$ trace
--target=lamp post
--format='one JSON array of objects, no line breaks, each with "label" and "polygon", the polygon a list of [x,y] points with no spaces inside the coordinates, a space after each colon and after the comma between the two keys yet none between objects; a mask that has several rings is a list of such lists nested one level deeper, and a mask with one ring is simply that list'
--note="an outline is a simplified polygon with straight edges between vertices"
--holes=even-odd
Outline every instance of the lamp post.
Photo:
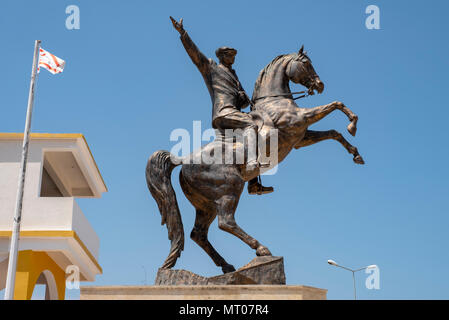
[{"label": "lamp post", "polygon": [[375,268],[378,266],[374,265],[370,265],[359,269],[355,269],[355,270],[340,265],[333,260],[327,260],[328,264],[338,267],[339,267],[352,272],[354,289],[354,300],[356,300],[356,290],[355,277],[355,273],[362,270],[370,268]]}]

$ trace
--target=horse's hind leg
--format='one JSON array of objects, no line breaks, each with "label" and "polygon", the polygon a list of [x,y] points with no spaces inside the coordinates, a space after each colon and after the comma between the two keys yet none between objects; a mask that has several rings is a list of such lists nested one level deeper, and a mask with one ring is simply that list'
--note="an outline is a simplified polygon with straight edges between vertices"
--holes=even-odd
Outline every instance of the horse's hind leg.
[{"label": "horse's hind leg", "polygon": [[223,196],[217,201],[217,205],[218,223],[219,228],[232,234],[238,237],[252,248],[256,250],[256,254],[259,256],[270,256],[271,254],[268,248],[262,245],[255,239],[250,236],[239,227],[236,222],[234,217],[238,202],[238,198],[234,196]]},{"label": "horse's hind leg", "polygon": [[207,238],[209,227],[213,220],[215,219],[216,215],[215,213],[208,213],[197,209],[196,214],[195,224],[192,230],[190,235],[191,239],[195,241],[212,259],[217,266],[222,267],[223,274],[224,273],[235,271],[234,267],[226,262],[222,256],[218,253],[210,243]]}]

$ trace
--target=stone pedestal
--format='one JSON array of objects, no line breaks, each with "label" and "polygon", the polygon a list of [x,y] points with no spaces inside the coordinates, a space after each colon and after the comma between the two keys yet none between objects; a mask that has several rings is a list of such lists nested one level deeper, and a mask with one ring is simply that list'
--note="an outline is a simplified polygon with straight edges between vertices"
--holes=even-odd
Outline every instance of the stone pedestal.
[{"label": "stone pedestal", "polygon": [[83,300],[326,300],[327,290],[307,286],[295,285],[179,285],[175,286],[170,286],[86,286],[80,288],[80,299]]},{"label": "stone pedestal", "polygon": [[204,277],[186,270],[159,269],[155,281],[155,285],[237,285],[256,284],[285,285],[286,281],[284,270],[283,257],[263,256],[265,257],[256,257],[249,263],[233,272],[211,277]]},{"label": "stone pedestal", "polygon": [[255,258],[249,263],[233,272],[211,277],[204,277],[186,270],[159,269],[156,278],[154,286],[127,286],[81,287],[81,300],[211,300],[322,300],[326,299],[327,290],[299,285],[287,285],[284,270],[283,257],[264,256]]}]

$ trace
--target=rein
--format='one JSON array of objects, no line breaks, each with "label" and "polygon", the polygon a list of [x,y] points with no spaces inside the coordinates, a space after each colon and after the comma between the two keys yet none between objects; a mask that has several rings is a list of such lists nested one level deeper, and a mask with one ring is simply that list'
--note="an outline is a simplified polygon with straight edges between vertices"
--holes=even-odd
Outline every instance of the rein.
[{"label": "rein", "polygon": [[310,95],[308,92],[309,91],[297,91],[299,92],[294,92],[279,94],[265,96],[259,97],[250,101],[251,106],[254,107],[256,101],[260,99],[272,97],[285,96],[289,96],[295,94],[303,94],[301,95],[292,99],[295,100],[306,97]]},{"label": "rein", "polygon": [[260,99],[271,97],[283,96],[287,96],[295,94],[302,94],[304,95],[299,96],[292,99],[295,100],[309,96],[310,94],[303,94],[305,93],[309,91],[299,91],[297,92],[293,92],[281,94],[270,95],[266,96],[259,97],[253,100],[253,102],[254,102]]}]

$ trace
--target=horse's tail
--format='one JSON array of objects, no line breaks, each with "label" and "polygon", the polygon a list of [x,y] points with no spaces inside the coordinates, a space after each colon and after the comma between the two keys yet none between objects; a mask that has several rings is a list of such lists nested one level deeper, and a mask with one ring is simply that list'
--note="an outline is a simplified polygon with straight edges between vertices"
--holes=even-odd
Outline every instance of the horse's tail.
[{"label": "horse's tail", "polygon": [[169,255],[161,268],[165,269],[169,269],[174,266],[184,247],[184,233],[182,221],[175,193],[171,183],[171,176],[172,170],[182,162],[180,161],[173,162],[173,160],[180,160],[167,151],[160,150],[152,154],[147,163],[146,170],[146,179],[149,190],[157,203],[161,214],[161,225],[167,224],[168,233],[168,237],[171,242],[171,247]]}]

